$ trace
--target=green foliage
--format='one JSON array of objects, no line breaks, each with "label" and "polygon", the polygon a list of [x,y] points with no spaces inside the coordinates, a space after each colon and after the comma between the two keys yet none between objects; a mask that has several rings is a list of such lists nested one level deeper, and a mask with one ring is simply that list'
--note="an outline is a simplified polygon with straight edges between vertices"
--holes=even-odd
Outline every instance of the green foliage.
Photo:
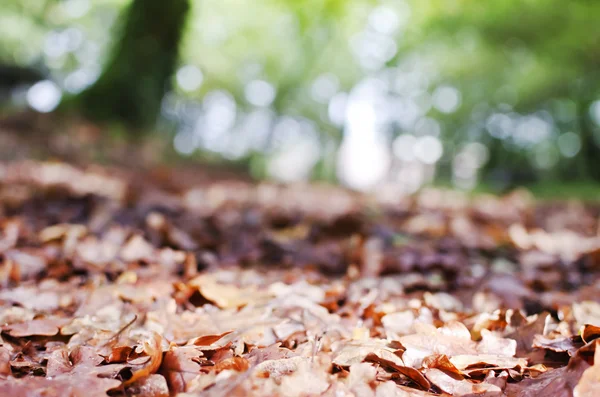
[{"label": "green foliage", "polygon": [[183,62],[198,65],[206,77],[199,96],[214,89],[226,89],[243,103],[243,90],[248,78],[259,76],[266,79],[277,87],[279,93],[275,105],[278,112],[290,108],[300,108],[306,93],[302,91],[315,77],[324,72],[332,72],[338,77],[344,87],[350,88],[361,75],[361,71],[352,60],[347,41],[349,36],[363,24],[371,1],[350,2],[339,0],[301,0],[297,1],[277,0],[224,0],[219,2],[203,1],[193,3],[190,27],[184,41]]},{"label": "green foliage", "polygon": [[[269,113],[269,135],[264,147],[253,147],[235,159],[248,164],[256,175],[266,176],[277,123],[286,117],[308,122],[320,134],[321,158],[315,162],[313,175],[330,179],[334,174],[336,148],[323,149],[328,145],[341,143],[345,126],[329,117],[329,99],[318,100],[311,91],[316,81],[324,76],[335,81],[335,94],[349,94],[368,79],[380,80],[385,85],[387,102],[377,106],[388,107],[390,116],[400,111],[394,101],[408,98],[414,105],[432,101],[438,87],[454,87],[460,95],[460,106],[447,113],[431,105],[418,117],[439,123],[444,152],[436,175],[452,180],[454,161],[467,142],[482,142],[489,150],[489,160],[483,173],[493,180],[499,172],[508,175],[509,183],[547,179],[600,178],[599,156],[600,123],[590,117],[590,106],[600,98],[600,31],[597,27],[600,3],[588,0],[455,0],[221,0],[217,1],[99,0],[7,0],[0,4],[0,62],[49,68],[52,78],[74,96],[72,104],[96,119],[115,119],[146,128],[158,119],[166,92],[176,108],[171,117],[189,135],[205,110],[207,94],[223,93],[235,101],[231,130],[241,130],[249,115],[262,111]],[[522,145],[510,135],[519,125],[537,117],[550,125],[546,138]],[[270,83],[276,92],[272,102],[263,108],[248,101],[247,85],[256,79]],[[393,41],[392,53],[381,62],[367,62],[369,48],[356,49],[364,39],[367,47],[380,45],[373,36]],[[178,66],[195,66],[201,71],[202,83],[190,89],[180,86],[174,76]],[[63,34],[70,28],[82,33],[81,43],[57,54],[52,48],[53,35]],[[372,19],[374,10],[382,7],[396,15],[398,27],[384,34]],[[562,155],[557,140],[568,131],[576,134],[581,147],[576,156]],[[505,138],[490,133],[489,120],[495,115],[507,116],[514,125]],[[400,134],[421,134],[417,125],[385,124],[386,139],[390,142]],[[425,82],[411,92],[395,87],[396,80],[403,78],[412,84],[417,75]],[[91,80],[71,87],[72,76],[82,70]],[[203,145],[201,136],[193,142],[200,150],[213,151]],[[76,5],[88,7],[78,14]],[[230,134],[232,143],[241,135]],[[118,15],[127,16],[115,24]]]}]

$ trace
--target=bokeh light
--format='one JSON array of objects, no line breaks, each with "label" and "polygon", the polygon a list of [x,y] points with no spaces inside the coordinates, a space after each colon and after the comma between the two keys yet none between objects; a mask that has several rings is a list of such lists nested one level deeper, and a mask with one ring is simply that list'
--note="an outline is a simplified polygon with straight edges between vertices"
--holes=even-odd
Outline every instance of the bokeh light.
[{"label": "bokeh light", "polygon": [[48,80],[43,80],[31,86],[27,92],[27,101],[30,107],[39,112],[43,113],[47,113],[52,111],[59,105],[62,95],[60,88],[53,82]]},{"label": "bokeh light", "polygon": [[[263,0],[224,0],[217,2],[192,2],[187,24],[182,29],[180,52],[160,104],[160,125],[166,129],[177,153],[187,156],[206,156],[237,162],[251,169],[254,176],[292,183],[320,177],[356,189],[408,193],[442,178],[460,189],[472,189],[481,183],[501,185],[548,179],[594,178],[594,153],[600,153],[600,87],[589,63],[597,50],[589,33],[597,23],[592,17],[600,7],[592,3],[567,9],[560,20],[553,20],[551,35],[535,24],[510,25],[522,11],[495,0],[475,10],[460,2],[452,5],[406,0],[369,2],[357,0],[329,4]],[[27,107],[42,114],[56,110],[64,98],[76,98],[99,81],[120,30],[119,15],[125,14],[131,1],[62,0],[26,9],[13,0],[0,4],[0,73],[5,63],[35,70],[41,75],[0,88],[0,96],[13,107]],[[528,4],[527,18],[546,22],[553,5]],[[152,94],[150,89],[136,100],[144,104]]]}]

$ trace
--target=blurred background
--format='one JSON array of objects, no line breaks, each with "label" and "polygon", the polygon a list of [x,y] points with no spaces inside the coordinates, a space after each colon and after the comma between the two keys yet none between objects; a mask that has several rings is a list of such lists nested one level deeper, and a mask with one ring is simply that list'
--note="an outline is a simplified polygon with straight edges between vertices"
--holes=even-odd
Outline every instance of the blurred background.
[{"label": "blurred background", "polygon": [[178,158],[236,166],[256,178],[286,182],[325,180],[359,190],[387,189],[395,193],[411,193],[425,185],[438,184],[466,190],[487,189],[502,191],[520,185],[596,190],[600,179],[600,2],[589,0],[378,0],[2,0],[0,6],[0,133],[26,136],[39,116],[60,118],[61,124],[44,134],[62,134],[70,124],[90,123],[77,131],[96,131],[97,139],[158,140]]}]

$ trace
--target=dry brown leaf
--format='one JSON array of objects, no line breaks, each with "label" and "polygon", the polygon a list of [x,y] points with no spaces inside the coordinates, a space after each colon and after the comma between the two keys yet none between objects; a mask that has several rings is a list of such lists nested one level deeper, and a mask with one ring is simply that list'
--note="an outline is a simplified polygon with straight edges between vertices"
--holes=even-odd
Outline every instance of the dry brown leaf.
[{"label": "dry brown leaf", "polygon": [[271,378],[278,380],[285,375],[290,374],[297,370],[300,362],[301,362],[305,359],[301,357],[292,357],[290,358],[274,360],[266,360],[256,365],[255,372],[258,377]]},{"label": "dry brown leaf", "polygon": [[64,374],[70,372],[74,368],[70,360],[68,351],[65,347],[52,351],[48,358],[48,361],[46,367],[46,376],[50,377],[54,377],[60,374]]},{"label": "dry brown leaf", "polygon": [[527,366],[527,360],[523,358],[517,358],[506,356],[482,354],[476,355],[457,355],[450,357],[450,361],[457,369],[462,370],[470,369],[478,367],[490,367],[500,369],[512,369],[517,367],[522,369]]},{"label": "dry brown leaf", "polygon": [[216,335],[206,335],[193,339],[188,343],[194,345],[199,346],[209,346],[223,338],[224,336],[228,335],[234,331],[229,331],[224,333]]},{"label": "dry brown leaf", "polygon": [[314,365],[308,360],[303,360],[298,362],[297,369],[290,374],[282,378],[281,385],[281,391],[287,396],[295,397],[320,395],[328,389],[330,385],[325,372],[321,370],[317,371]]},{"label": "dry brown leaf", "polygon": [[215,366],[215,371],[218,373],[225,370],[230,370],[238,372],[242,372],[246,371],[250,367],[249,362],[246,358],[240,357],[231,357],[218,362]]},{"label": "dry brown leaf", "polygon": [[365,361],[379,364],[385,368],[398,372],[404,375],[410,379],[418,385],[421,389],[425,390],[429,390],[430,384],[424,376],[416,369],[409,367],[397,365],[394,361],[384,359],[373,353],[370,353],[365,357]]},{"label": "dry brown leaf", "polygon": [[406,335],[411,333],[412,331],[413,322],[415,321],[415,314],[410,310],[405,311],[387,314],[380,319],[385,329],[388,333],[388,337],[393,336]]},{"label": "dry brown leaf", "polygon": [[439,396],[439,394],[435,394],[399,385],[391,381],[387,381],[379,384],[376,390],[375,397],[430,397]]},{"label": "dry brown leaf", "polygon": [[113,348],[109,356],[105,357],[105,361],[108,363],[119,363],[126,362],[133,350],[133,348],[129,346],[119,346],[114,348]]},{"label": "dry brown leaf", "polygon": [[419,325],[418,333],[401,337],[399,341],[406,349],[402,356],[406,365],[413,367],[420,367],[422,362],[425,357],[436,354],[443,354],[449,357],[457,355],[473,355],[477,354],[477,344],[471,340],[469,331],[464,325],[457,322],[452,322],[438,329],[429,326]]},{"label": "dry brown leaf", "polygon": [[187,391],[190,383],[199,374],[200,368],[199,364],[194,360],[204,355],[196,346],[187,346],[179,347],[175,345],[171,345],[169,349],[165,353],[159,372],[164,376],[168,384],[170,390],[176,393]]},{"label": "dry brown leaf", "polygon": [[11,356],[10,352],[6,347],[2,346],[0,346],[0,375],[4,376],[12,374],[11,373],[11,371],[9,361],[11,360]]},{"label": "dry brown leaf", "polygon": [[599,338],[600,336],[600,326],[590,325],[592,324],[586,324],[581,332],[581,338],[583,339],[584,343],[588,343],[595,339]]},{"label": "dry brown leaf", "polygon": [[502,338],[496,335],[492,332],[484,328],[481,332],[482,339],[477,345],[477,351],[481,354],[492,354],[511,357],[515,355],[517,347],[517,342],[513,339]]},{"label": "dry brown leaf", "polygon": [[119,254],[121,258],[127,262],[133,262],[143,260],[152,260],[155,248],[140,235],[135,235],[129,239],[126,244],[122,247]]},{"label": "dry brown leaf", "polygon": [[573,390],[577,384],[582,374],[590,366],[585,361],[577,357],[573,357],[568,366],[548,371],[535,378],[530,379],[526,379],[516,383],[509,383],[505,390],[507,397],[530,397],[541,396],[564,397],[571,397],[573,394]]},{"label": "dry brown leaf", "polygon": [[584,371],[578,383],[574,389],[574,397],[596,397],[600,391],[600,347],[599,349],[600,342],[596,342],[595,346],[594,365]]},{"label": "dry brown leaf", "polygon": [[454,396],[470,396],[493,397],[497,397],[502,395],[502,389],[496,385],[485,383],[475,383],[465,380],[457,380],[451,377],[442,371],[434,368],[435,369],[427,369],[424,371],[427,378],[431,383],[435,385],[444,392]]},{"label": "dry brown leaf", "polygon": [[0,379],[0,395],[5,396],[22,396],[26,397],[43,396],[64,396],[75,397],[104,396],[110,390],[119,386],[121,382],[115,379],[103,378],[98,377],[94,374],[78,374],[76,375],[66,374],[54,377],[51,379],[39,377],[29,377],[18,379],[11,377],[4,379]]},{"label": "dry brown leaf", "polygon": [[[510,397],[594,395],[598,383],[596,341],[600,335],[599,217],[597,205],[535,204],[522,196],[472,198],[459,194],[430,189],[411,197],[371,197],[314,186],[283,186],[203,180],[201,186],[193,186],[197,171],[181,179],[165,168],[157,172],[111,170],[115,178],[65,165],[32,163],[0,165],[0,395],[99,395],[174,396],[180,394],[209,396],[271,396],[412,397],[497,395],[500,390]],[[127,197],[115,193],[117,186],[127,187]],[[360,277],[361,266],[371,277]]]},{"label": "dry brown leaf", "polygon": [[374,389],[377,373],[377,369],[369,363],[352,364],[349,369],[349,375],[347,378],[347,386],[351,392],[358,396],[373,396],[374,394],[373,387]]},{"label": "dry brown leaf", "polygon": [[521,356],[532,351],[534,342],[536,335],[542,335],[546,326],[546,322],[549,315],[548,313],[541,313],[531,322],[519,327],[513,332],[506,336],[517,341],[517,354]]},{"label": "dry brown leaf", "polygon": [[540,348],[549,350],[561,353],[562,352],[567,352],[571,356],[575,355],[577,350],[581,344],[577,344],[571,339],[573,338],[559,337],[554,339],[550,339],[545,337],[541,335],[535,335],[532,346],[535,348]]},{"label": "dry brown leaf", "polygon": [[584,301],[582,302],[574,303],[572,308],[573,310],[573,314],[579,326],[589,324],[597,326],[600,326],[600,303],[593,301]]},{"label": "dry brown leaf", "polygon": [[219,307],[225,309],[242,307],[250,303],[259,303],[269,297],[268,292],[260,291],[253,287],[248,287],[242,288],[232,285],[218,283],[215,278],[209,275],[202,275],[190,280],[189,285],[197,288],[201,295],[210,301],[215,303]]},{"label": "dry brown leaf", "polygon": [[432,355],[425,358],[422,364],[424,368],[435,368],[441,370],[450,375],[458,379],[463,379],[462,373],[451,362],[446,355]]},{"label": "dry brown leaf", "polygon": [[165,379],[162,375],[156,374],[152,374],[145,378],[141,379],[134,383],[129,386],[128,393],[133,396],[148,397],[168,397],[170,396],[168,385]]},{"label": "dry brown leaf", "polygon": [[161,344],[162,344],[162,338],[158,333],[153,333],[151,338],[143,341],[143,353],[150,358],[143,363],[144,364],[134,366],[132,369],[132,376],[123,383],[125,385],[131,385],[137,381],[157,372],[161,365],[163,356]]},{"label": "dry brown leaf", "polygon": [[27,337],[36,335],[39,336],[52,336],[58,334],[62,326],[67,324],[72,320],[60,318],[41,318],[21,323],[13,324],[4,327],[4,330],[8,332],[8,334],[14,337]]},{"label": "dry brown leaf", "polygon": [[362,341],[353,341],[345,343],[336,353],[333,359],[333,363],[342,367],[346,367],[363,362],[369,354],[374,354],[379,357],[394,363],[399,366],[404,366],[404,363],[401,358],[394,353],[399,349],[391,347],[388,341],[380,339],[369,339]]}]

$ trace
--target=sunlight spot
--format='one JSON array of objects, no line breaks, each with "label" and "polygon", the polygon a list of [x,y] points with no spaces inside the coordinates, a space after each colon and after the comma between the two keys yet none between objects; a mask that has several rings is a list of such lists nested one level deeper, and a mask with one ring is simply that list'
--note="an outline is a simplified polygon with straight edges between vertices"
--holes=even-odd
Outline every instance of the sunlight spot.
[{"label": "sunlight spot", "polygon": [[442,157],[443,151],[443,147],[441,141],[437,137],[433,136],[424,136],[417,139],[414,146],[414,151],[415,155],[419,160],[425,164],[434,164]]},{"label": "sunlight spot", "polygon": [[415,156],[414,150],[415,144],[417,140],[413,135],[408,134],[404,134],[399,136],[394,140],[392,148],[395,156],[400,160],[408,162],[414,160]]},{"label": "sunlight spot", "polygon": [[79,28],[70,27],[65,30],[62,34],[65,38],[66,43],[67,51],[72,52],[77,50],[83,44],[84,40],[84,34]]},{"label": "sunlight spot", "polygon": [[339,80],[334,74],[328,73],[320,76],[314,81],[311,87],[311,97],[316,101],[320,103],[326,103],[335,95],[338,90],[339,84]]},{"label": "sunlight spot", "polygon": [[194,65],[185,65],[179,69],[176,73],[176,79],[177,83],[182,90],[187,92],[191,92],[197,90],[201,85],[203,81],[204,77],[202,71]]},{"label": "sunlight spot", "polygon": [[319,159],[320,155],[320,144],[318,138],[315,134],[305,134],[299,137],[291,144],[292,142],[276,152],[269,160],[268,165],[268,172],[270,176],[279,181],[286,182],[295,182],[308,180],[312,169]]},{"label": "sunlight spot", "polygon": [[338,153],[337,164],[338,177],[342,183],[351,188],[365,191],[373,188],[385,179],[388,173],[391,162],[389,145],[380,129],[374,104],[377,97],[378,88],[375,80],[366,80],[353,90],[346,111],[346,117],[344,137]]},{"label": "sunlight spot", "polygon": [[64,86],[65,90],[71,93],[75,93],[75,94],[80,92],[89,86],[97,79],[99,75],[99,71],[88,70],[84,69],[80,69],[71,73],[65,78],[64,82]]},{"label": "sunlight spot", "polygon": [[425,115],[431,109],[432,105],[432,99],[430,95],[425,91],[417,91],[412,94],[412,99],[418,107],[421,115]]},{"label": "sunlight spot", "polygon": [[242,81],[247,82],[257,78],[264,73],[264,68],[262,64],[255,62],[248,62],[241,65],[237,74]]},{"label": "sunlight spot", "polygon": [[426,117],[418,120],[415,126],[415,131],[416,135],[425,136],[423,135],[428,135],[436,137],[441,135],[441,127],[439,123],[435,120],[431,118]]},{"label": "sunlight spot", "polygon": [[396,41],[386,35],[369,31],[365,31],[354,35],[350,40],[350,47],[353,53],[360,64],[364,68],[368,70],[378,70],[382,68],[386,62],[390,60],[396,55],[397,47]]},{"label": "sunlight spot", "polygon": [[206,23],[202,25],[201,33],[203,41],[208,45],[212,47],[216,47],[222,44],[230,35],[228,28],[228,24],[224,21],[222,17],[216,17],[208,19]]},{"label": "sunlight spot", "polygon": [[384,179],[388,172],[390,164],[390,157],[386,145],[375,140],[369,140],[362,142],[350,139],[341,145],[338,156],[338,176],[345,185],[353,189],[365,191],[373,188]]},{"label": "sunlight spot", "polygon": [[454,157],[453,164],[453,170],[454,176],[460,179],[470,179],[474,177],[476,173],[479,166],[476,158],[468,152],[463,150],[458,154]]},{"label": "sunlight spot", "polygon": [[228,92],[219,90],[218,91],[214,91],[206,95],[203,105],[205,112],[205,121],[208,128],[223,131],[232,127],[235,121],[236,113],[236,103],[232,96]]},{"label": "sunlight spot", "polygon": [[513,121],[508,115],[497,113],[492,115],[487,119],[486,123],[486,127],[490,135],[496,138],[501,139],[505,139],[510,136],[514,127]]},{"label": "sunlight spot", "polygon": [[512,135],[513,140],[519,147],[530,147],[546,140],[552,135],[552,124],[541,117],[535,116],[526,116],[521,118],[520,118]]},{"label": "sunlight spot", "polygon": [[204,117],[199,119],[196,128],[196,134],[202,136],[202,145],[209,150],[216,152],[223,152],[228,141],[228,136],[227,132],[234,126],[237,112],[237,106],[235,101],[231,95],[226,91],[218,90],[207,95],[204,100],[203,107],[205,112]]},{"label": "sunlight spot", "polygon": [[83,43],[74,53],[75,57],[79,63],[83,66],[89,67],[93,66],[99,68],[100,62],[101,51],[100,47],[97,43],[88,41]]},{"label": "sunlight spot", "polygon": [[328,115],[330,120],[334,125],[341,126],[344,124],[346,111],[346,107],[348,98],[348,94],[342,92],[333,96],[329,102],[328,111]]},{"label": "sunlight spot", "polygon": [[49,80],[43,80],[30,87],[27,93],[27,101],[30,107],[35,110],[42,113],[47,113],[53,111],[60,103],[62,96],[60,88],[53,82]]},{"label": "sunlight spot", "polygon": [[560,152],[564,157],[571,158],[577,155],[581,148],[581,139],[576,133],[572,132],[567,132],[560,135],[557,140],[558,147]]},{"label": "sunlight spot", "polygon": [[469,154],[468,155],[473,158],[476,164],[476,167],[482,167],[488,161],[489,157],[489,151],[487,147],[483,144],[479,142],[471,142],[464,145],[462,151]]},{"label": "sunlight spot", "polygon": [[253,80],[246,85],[245,92],[245,96],[248,102],[256,106],[262,107],[266,107],[270,105],[275,98],[276,94],[276,90],[271,84],[266,81],[262,80]]},{"label": "sunlight spot", "polygon": [[292,117],[286,116],[282,116],[277,122],[273,128],[272,140],[271,144],[273,149],[279,149],[283,147],[288,146],[299,140],[303,134],[302,127],[299,121]]},{"label": "sunlight spot", "polygon": [[348,135],[355,136],[359,140],[364,141],[372,139],[375,134],[374,127],[376,123],[376,113],[374,107],[369,102],[358,99],[356,100],[352,100],[348,105],[346,111],[346,121],[348,128],[346,132]]},{"label": "sunlight spot", "polygon": [[438,110],[443,113],[449,114],[455,112],[459,107],[461,103],[461,95],[459,90],[453,87],[449,86],[440,86],[434,91],[433,96],[433,106]]},{"label": "sunlight spot", "polygon": [[183,155],[191,155],[195,151],[196,147],[196,140],[193,134],[185,132],[181,132],[176,134],[174,138],[174,147],[177,152]]},{"label": "sunlight spot", "polygon": [[66,0],[62,2],[62,6],[67,16],[74,19],[82,17],[87,14],[91,7],[90,0]]},{"label": "sunlight spot", "polygon": [[69,44],[68,42],[69,38],[65,35],[58,31],[51,31],[45,36],[44,49],[44,53],[50,58],[58,58],[62,56],[67,53]]},{"label": "sunlight spot", "polygon": [[268,109],[263,108],[259,108],[246,115],[245,116],[241,124],[241,133],[239,139],[247,140],[248,148],[260,151],[264,151],[266,149],[269,136],[271,129],[271,125],[274,118],[273,112]]},{"label": "sunlight spot", "polygon": [[244,133],[245,131],[241,128],[237,127],[226,134],[226,144],[222,145],[220,152],[224,157],[231,160],[235,160],[240,158],[247,154],[249,147],[249,141]]},{"label": "sunlight spot", "polygon": [[401,128],[407,130],[414,128],[415,124],[419,118],[422,114],[421,110],[417,103],[413,100],[408,98],[399,98],[401,99],[396,99],[390,102],[391,112],[392,116]]},{"label": "sunlight spot", "polygon": [[398,15],[392,8],[382,5],[373,9],[373,10],[369,16],[369,24],[372,29],[380,33],[390,35],[394,34],[398,30],[400,23]]}]

